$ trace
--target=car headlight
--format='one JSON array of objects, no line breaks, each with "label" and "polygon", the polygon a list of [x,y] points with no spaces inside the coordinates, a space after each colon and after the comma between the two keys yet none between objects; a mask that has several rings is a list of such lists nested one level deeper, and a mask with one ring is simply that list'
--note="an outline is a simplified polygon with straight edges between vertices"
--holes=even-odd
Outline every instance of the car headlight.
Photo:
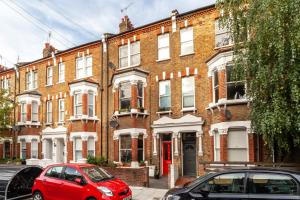
[{"label": "car headlight", "polygon": [[179,196],[173,195],[168,195],[164,197],[163,200],[178,200],[181,198]]},{"label": "car headlight", "polygon": [[109,189],[106,187],[100,186],[96,188],[105,195],[108,196],[113,196],[113,192]]}]

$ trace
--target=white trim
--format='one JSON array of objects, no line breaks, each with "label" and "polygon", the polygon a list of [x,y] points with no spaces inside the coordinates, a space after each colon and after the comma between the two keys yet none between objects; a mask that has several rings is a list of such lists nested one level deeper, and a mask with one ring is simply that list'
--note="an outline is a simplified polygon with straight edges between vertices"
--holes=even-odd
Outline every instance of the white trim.
[{"label": "white trim", "polygon": [[147,131],[146,129],[138,128],[127,128],[129,129],[125,129],[115,130],[113,135],[113,139],[115,140],[119,139],[119,136],[124,135],[131,135],[132,138],[137,138],[139,134],[145,135],[144,136],[145,139],[147,136]]},{"label": "white trim", "polygon": [[31,143],[32,140],[38,140],[36,141],[40,142],[40,136],[38,135],[22,135],[17,137],[17,142],[19,143],[22,141],[20,140],[25,140],[26,143]]},{"label": "white trim", "polygon": [[213,58],[209,61],[207,62],[208,70],[208,77],[211,77],[213,75],[213,71],[218,70],[218,71],[223,70],[225,70],[227,64],[229,64],[233,59],[233,51],[229,51],[227,52],[223,52],[218,54]]},{"label": "white trim", "polygon": [[213,124],[212,124],[209,132],[211,137],[215,131],[217,131],[221,134],[220,135],[229,133],[228,132],[228,129],[233,128],[246,128],[246,130],[249,134],[250,133],[252,132],[251,127],[251,121],[233,121],[229,122],[224,122]]},{"label": "white trim", "polygon": [[76,138],[80,137],[83,141],[88,141],[86,140],[90,137],[92,137],[96,140],[94,141],[98,141],[97,133],[95,132],[70,132],[70,140],[73,141],[74,141],[74,138]]},{"label": "white trim", "polygon": [[147,78],[146,80],[147,75],[143,73],[135,71],[132,71],[128,72],[120,74],[114,76],[113,81],[113,91],[118,88],[119,88],[119,84],[122,82],[128,82],[128,81],[132,84],[134,84],[140,81],[142,82],[144,87],[148,86],[147,85]]},{"label": "white trim", "polygon": [[95,96],[99,95],[98,94],[97,89],[98,91],[98,85],[96,83],[92,83],[84,81],[80,81],[82,82],[78,82],[76,83],[70,84],[70,96],[73,96],[75,92],[78,92],[83,94],[87,94],[89,90],[90,91],[93,91]]},{"label": "white trim", "polygon": [[[195,110],[196,98],[194,97],[196,96],[195,92],[196,94],[195,87],[196,89],[195,84],[195,77],[193,76],[185,76],[187,77],[182,77],[181,82],[181,103],[182,111],[184,111]],[[183,92],[184,94],[183,89],[183,80],[186,79],[192,79],[193,81],[193,95],[194,105],[191,107],[184,107],[183,102],[184,97]]]},{"label": "white trim", "polygon": [[31,104],[32,101],[37,101],[39,106],[41,104],[40,97],[39,95],[29,94],[21,94],[23,95],[17,96],[17,101],[18,103],[25,102],[27,104]]}]

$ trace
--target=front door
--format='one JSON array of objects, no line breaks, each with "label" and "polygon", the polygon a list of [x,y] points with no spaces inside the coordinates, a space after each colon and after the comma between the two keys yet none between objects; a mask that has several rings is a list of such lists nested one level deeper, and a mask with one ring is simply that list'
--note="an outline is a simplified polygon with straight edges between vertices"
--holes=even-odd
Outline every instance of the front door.
[{"label": "front door", "polygon": [[168,175],[168,168],[169,164],[173,163],[172,162],[172,156],[171,145],[171,141],[163,141],[162,153],[163,159],[163,175]]},{"label": "front door", "polygon": [[4,158],[10,158],[10,143],[11,142],[8,141],[4,142]]},{"label": "front door", "polygon": [[64,140],[62,139],[57,139],[56,150],[56,162],[59,163],[63,163],[64,161]]},{"label": "front door", "polygon": [[184,133],[183,136],[182,140],[183,144],[183,175],[188,176],[196,176],[196,140],[195,133]]}]

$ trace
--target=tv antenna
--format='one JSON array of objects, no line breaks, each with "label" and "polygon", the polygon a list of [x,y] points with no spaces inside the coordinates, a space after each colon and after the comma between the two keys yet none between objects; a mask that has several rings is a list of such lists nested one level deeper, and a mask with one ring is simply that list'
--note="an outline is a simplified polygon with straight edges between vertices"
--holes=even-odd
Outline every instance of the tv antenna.
[{"label": "tv antenna", "polygon": [[134,4],[134,2],[130,2],[127,6],[121,9],[121,12],[124,16],[128,14],[127,13],[128,8]]},{"label": "tv antenna", "polygon": [[50,41],[52,36],[52,32],[50,31],[49,30],[47,41],[50,45]]}]

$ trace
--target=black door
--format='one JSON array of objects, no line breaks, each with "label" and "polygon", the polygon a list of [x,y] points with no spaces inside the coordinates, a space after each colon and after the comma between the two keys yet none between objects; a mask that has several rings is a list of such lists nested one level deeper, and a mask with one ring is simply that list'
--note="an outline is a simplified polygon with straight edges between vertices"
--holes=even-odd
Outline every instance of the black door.
[{"label": "black door", "polygon": [[195,133],[184,133],[183,136],[182,141],[183,139],[183,175],[188,176],[196,176],[196,140]]}]

